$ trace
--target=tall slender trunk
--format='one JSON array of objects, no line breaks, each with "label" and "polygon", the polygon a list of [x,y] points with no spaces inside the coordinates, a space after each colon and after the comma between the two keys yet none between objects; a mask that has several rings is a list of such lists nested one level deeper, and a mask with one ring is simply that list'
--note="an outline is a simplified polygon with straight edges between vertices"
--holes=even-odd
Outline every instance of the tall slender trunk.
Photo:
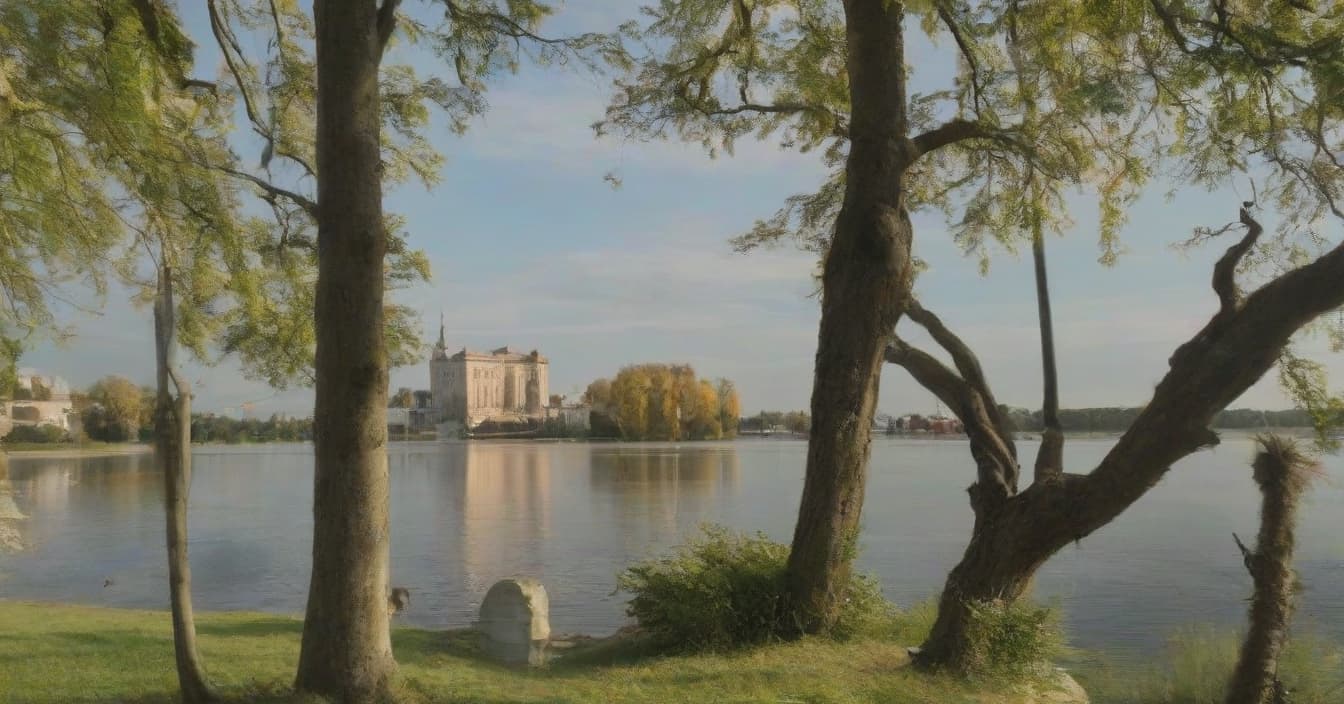
[{"label": "tall slender trunk", "polygon": [[188,524],[187,519],[191,474],[190,421],[191,396],[189,389],[173,367],[175,336],[174,305],[171,268],[164,261],[159,268],[159,293],[154,310],[157,383],[157,402],[155,428],[157,461],[164,478],[164,494],[171,608],[176,666],[182,699],[189,704],[217,700],[207,680],[197,647],[191,593],[191,575],[188,553]]},{"label": "tall slender trunk", "polygon": [[823,269],[823,295],[811,406],[812,422],[804,487],[787,570],[789,595],[798,625],[803,632],[822,632],[833,626],[844,598],[857,543],[873,417],[885,347],[908,298],[912,274],[910,254],[912,231],[905,204],[904,174],[911,158],[907,137],[906,98],[901,3],[888,0],[846,0],[848,68],[851,95],[850,150],[846,167],[846,193]]},{"label": "tall slender trunk", "polygon": [[1272,436],[1260,438],[1261,448],[1253,464],[1255,479],[1262,493],[1261,522],[1255,551],[1251,552],[1237,540],[1255,584],[1249,615],[1249,629],[1243,643],[1226,700],[1226,704],[1278,704],[1287,698],[1277,674],[1279,658],[1288,641],[1288,631],[1293,611],[1296,576],[1292,564],[1295,543],[1296,511],[1310,478],[1311,464],[1289,440]]},{"label": "tall slender trunk", "polygon": [[315,4],[317,73],[318,277],[315,308],[316,342],[315,458],[313,564],[296,688],[346,702],[374,701],[385,696],[396,668],[392,654],[386,600],[389,555],[388,476],[386,445],[387,362],[384,343],[383,272],[386,243],[381,207],[380,124],[378,69],[382,52],[374,0],[317,0]]}]

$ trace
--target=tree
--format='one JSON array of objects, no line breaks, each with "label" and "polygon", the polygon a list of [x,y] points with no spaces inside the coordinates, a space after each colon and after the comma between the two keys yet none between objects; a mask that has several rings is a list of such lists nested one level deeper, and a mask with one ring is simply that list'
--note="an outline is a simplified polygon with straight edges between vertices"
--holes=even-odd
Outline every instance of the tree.
[{"label": "tree", "polygon": [[741,414],[741,402],[734,384],[730,380],[720,378],[716,388],[718,400],[719,423],[725,437],[731,438],[736,436]]},{"label": "tree", "polygon": [[415,405],[414,395],[412,389],[405,387],[400,387],[397,392],[389,401],[389,407],[400,408],[413,408]]},{"label": "tree", "polygon": [[[531,0],[442,0],[444,19],[435,29],[398,17],[399,0],[318,0],[314,3],[316,95],[316,165],[317,278],[315,292],[315,471],[313,568],[295,688],[347,701],[372,701],[386,696],[394,666],[387,623],[388,525],[385,409],[388,359],[385,346],[384,269],[388,255],[397,253],[381,208],[384,145],[395,149],[397,141],[383,138],[383,110],[415,105],[428,98],[445,108],[459,129],[483,109],[484,80],[500,67],[514,67],[526,51],[540,62],[576,56],[607,41],[595,35],[555,41],[541,39],[534,31],[550,9]],[[380,86],[380,65],[398,25],[409,40],[421,35],[445,56],[453,56],[459,86],[450,90],[444,82],[413,83],[409,69],[387,68]],[[428,168],[429,164],[406,159],[409,168]],[[406,138],[393,120],[390,133]],[[220,44],[226,56],[231,56],[227,41]]]},{"label": "tree", "polygon": [[698,440],[712,440],[722,438],[723,430],[720,422],[719,399],[715,386],[709,380],[701,380],[695,387],[694,399],[691,405],[687,407],[690,412],[685,415],[689,418],[688,431],[688,438]]},{"label": "tree", "polygon": [[605,411],[611,403],[612,395],[612,383],[610,379],[602,378],[591,382],[585,391],[582,398],[584,403],[592,406],[594,410],[601,411]]},{"label": "tree", "polygon": [[[1340,18],[1295,7],[1126,1],[1107,3],[904,3],[870,0],[741,3],[679,0],[648,9],[646,24],[630,29],[650,50],[624,78],[600,128],[646,138],[676,137],[701,142],[713,153],[745,135],[779,134],[786,146],[821,150],[836,172],[817,192],[791,197],[780,211],[735,241],[743,250],[791,237],[821,256],[821,308],[807,473],[788,569],[791,604],[804,631],[828,630],[852,562],[862,504],[870,425],[852,419],[872,417],[882,359],[901,366],[957,413],[967,429],[978,479],[969,491],[975,519],[972,541],[944,590],[937,623],[920,656],[925,665],[963,667],[970,607],[978,600],[1019,598],[1038,566],[1063,546],[1103,526],[1145,493],[1176,460],[1214,441],[1207,423],[1277,361],[1288,388],[1320,417],[1336,405],[1322,390],[1320,370],[1294,356],[1289,342],[1297,331],[1344,302],[1344,251],[1293,244],[1293,228],[1325,214],[1341,215],[1334,201],[1344,179],[1332,141],[1341,111],[1332,99],[1341,72]],[[1019,491],[1019,465],[1011,434],[974,353],[910,292],[915,271],[909,209],[936,208],[950,215],[956,241],[987,266],[991,242],[1013,251],[1023,240],[1036,243],[1044,365],[1052,367],[1042,232],[1063,229],[1068,211],[1063,192],[1080,184],[1100,199],[1102,263],[1114,264],[1124,211],[1159,163],[1176,160],[1195,183],[1217,187],[1253,160],[1271,175],[1260,195],[1289,216],[1275,241],[1260,242],[1261,229],[1248,210],[1238,217],[1248,234],[1215,267],[1214,286],[1222,307],[1205,329],[1171,358],[1171,371],[1108,457],[1089,476],[1064,474],[1057,442],[1046,442],[1032,486]],[[911,91],[904,54],[907,9],[927,34],[949,39],[959,70],[952,86],[922,94]],[[901,316],[926,330],[953,362],[951,367],[894,334]],[[1233,279],[1242,264],[1268,282],[1242,300]],[[1227,230],[1196,233],[1199,243]],[[1056,392],[1045,391],[1048,406],[1057,409]]]},{"label": "tree", "polygon": [[137,439],[143,411],[143,395],[139,386],[123,376],[111,375],[96,382],[89,390],[88,396],[101,410],[90,413],[86,411],[84,431],[93,439],[108,442],[125,442]]},{"label": "tree", "polygon": [[1249,626],[1228,691],[1227,704],[1274,704],[1287,700],[1287,692],[1278,677],[1279,657],[1286,645],[1298,582],[1291,565],[1295,543],[1296,510],[1311,481],[1320,470],[1291,440],[1273,435],[1257,438],[1260,448],[1253,463],[1254,479],[1262,494],[1259,531],[1255,550],[1251,551],[1233,534],[1254,584]]}]

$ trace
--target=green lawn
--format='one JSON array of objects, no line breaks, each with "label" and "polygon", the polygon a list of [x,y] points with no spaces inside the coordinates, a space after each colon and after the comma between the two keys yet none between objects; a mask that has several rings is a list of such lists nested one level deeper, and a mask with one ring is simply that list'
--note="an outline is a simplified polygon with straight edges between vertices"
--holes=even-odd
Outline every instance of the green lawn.
[{"label": "green lawn", "polygon": [[[907,668],[904,648],[896,642],[869,640],[842,644],[813,640],[769,646],[733,655],[641,658],[625,645],[607,643],[590,647],[543,670],[512,670],[481,659],[469,634],[401,628],[394,631],[394,649],[400,665],[400,699],[409,702],[442,702],[590,704],[597,701],[658,704],[716,702],[788,704],[835,704],[856,702],[967,704],[1014,701],[1000,686],[974,692],[965,684],[916,673]],[[115,702],[140,703],[173,701],[176,687],[168,613],[0,601],[0,702],[50,703]],[[231,701],[284,702],[297,660],[301,623],[298,619],[250,613],[198,614],[200,644],[211,679]]]}]

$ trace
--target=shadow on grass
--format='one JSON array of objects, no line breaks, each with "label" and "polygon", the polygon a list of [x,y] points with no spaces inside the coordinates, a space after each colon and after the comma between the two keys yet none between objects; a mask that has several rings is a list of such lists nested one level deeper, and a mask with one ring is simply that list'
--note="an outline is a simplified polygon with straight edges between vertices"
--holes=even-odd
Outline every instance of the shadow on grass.
[{"label": "shadow on grass", "polygon": [[209,620],[200,620],[196,626],[198,635],[211,638],[289,636],[301,636],[304,622],[296,619],[284,619],[271,616],[259,616],[245,620],[236,619],[222,622]]}]

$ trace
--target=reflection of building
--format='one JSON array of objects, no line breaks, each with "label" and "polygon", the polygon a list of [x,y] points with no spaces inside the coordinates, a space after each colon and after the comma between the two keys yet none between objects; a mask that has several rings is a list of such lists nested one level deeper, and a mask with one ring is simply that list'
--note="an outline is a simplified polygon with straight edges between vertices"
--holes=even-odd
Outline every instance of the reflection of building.
[{"label": "reflection of building", "polygon": [[442,321],[439,336],[431,361],[431,402],[441,422],[460,423],[471,429],[487,420],[502,422],[517,422],[544,419],[544,403],[548,396],[548,360],[535,351],[525,354],[503,347],[487,353],[471,352],[465,349],[451,355],[447,352]]},{"label": "reflection of building", "polygon": [[543,549],[550,534],[551,512],[551,447],[543,445],[517,444],[470,443],[465,447],[461,531],[464,567],[471,580],[487,586],[494,581],[518,573],[535,574],[542,566]]}]

